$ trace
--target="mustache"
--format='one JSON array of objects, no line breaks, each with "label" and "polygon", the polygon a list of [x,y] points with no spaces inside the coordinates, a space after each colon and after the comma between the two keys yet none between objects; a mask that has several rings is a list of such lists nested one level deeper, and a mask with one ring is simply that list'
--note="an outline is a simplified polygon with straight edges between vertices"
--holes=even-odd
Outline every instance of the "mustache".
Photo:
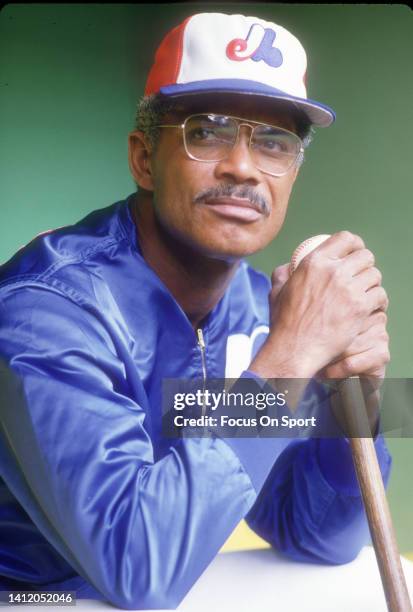
[{"label": "mustache", "polygon": [[209,199],[213,199],[223,197],[230,197],[246,199],[259,209],[264,215],[269,216],[271,208],[269,202],[250,185],[237,186],[232,184],[222,184],[215,187],[205,189],[200,192],[194,197],[193,202],[196,204]]}]

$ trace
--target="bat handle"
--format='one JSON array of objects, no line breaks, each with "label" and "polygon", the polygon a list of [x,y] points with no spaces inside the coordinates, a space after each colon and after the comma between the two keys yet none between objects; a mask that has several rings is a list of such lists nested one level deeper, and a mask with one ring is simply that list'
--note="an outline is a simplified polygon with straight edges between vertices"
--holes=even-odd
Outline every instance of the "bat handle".
[{"label": "bat handle", "polygon": [[371,434],[361,385],[358,377],[352,377],[343,381],[340,385],[339,390],[341,402],[345,416],[352,453],[353,460],[365,509],[389,612],[413,612],[402,567],[394,529],[375,448]]}]

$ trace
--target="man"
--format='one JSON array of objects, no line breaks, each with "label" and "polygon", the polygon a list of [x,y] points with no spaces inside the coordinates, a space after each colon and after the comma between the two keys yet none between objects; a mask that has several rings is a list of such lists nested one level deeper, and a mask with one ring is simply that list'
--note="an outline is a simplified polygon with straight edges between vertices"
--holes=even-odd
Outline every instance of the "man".
[{"label": "man", "polygon": [[[125,608],[157,608],[177,606],[242,518],[278,549],[297,559],[341,564],[354,558],[368,538],[368,531],[346,440],[297,440],[206,437],[172,440],[161,436],[162,381],[167,378],[223,378],[226,374],[262,385],[267,378],[344,377],[363,374],[383,377],[388,354],[385,313],[388,301],[372,256],[359,236],[339,231],[306,258],[289,280],[286,265],[274,270],[268,308],[269,281],[241,259],[265,247],[280,231],[312,125],[327,126],[335,119],[330,108],[308,99],[304,83],[306,55],[297,39],[278,25],[239,15],[202,14],[192,16],[166,36],[157,53],[138,114],[138,128],[129,137],[129,164],[139,190],[124,201],[95,212],[77,224],[37,238],[1,268],[1,308],[0,351],[11,401],[1,403],[0,589],[76,590],[79,597],[99,597]],[[384,478],[388,478],[390,461],[381,435],[375,442]]]}]

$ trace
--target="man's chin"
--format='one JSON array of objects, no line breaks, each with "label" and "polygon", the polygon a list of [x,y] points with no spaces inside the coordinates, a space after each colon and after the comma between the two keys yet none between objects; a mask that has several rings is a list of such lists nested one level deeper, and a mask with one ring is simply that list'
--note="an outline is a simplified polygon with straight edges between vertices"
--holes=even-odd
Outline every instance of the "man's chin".
[{"label": "man's chin", "polygon": [[[266,247],[274,237],[274,232],[270,232],[268,225],[261,222],[249,223],[223,221],[204,227],[203,231],[194,231],[193,236],[194,244],[198,243],[198,248],[204,249],[204,252],[211,257],[232,260],[243,258],[254,254]],[[204,228],[209,228],[206,232]]]},{"label": "man's chin", "polygon": [[266,247],[274,237],[273,233],[267,237],[268,232],[263,233],[262,228],[248,226],[240,223],[221,223],[213,225],[199,222],[190,224],[185,230],[162,226],[163,240],[168,243],[172,251],[181,252],[185,257],[200,256],[229,263],[235,263],[241,259],[254,254]]}]

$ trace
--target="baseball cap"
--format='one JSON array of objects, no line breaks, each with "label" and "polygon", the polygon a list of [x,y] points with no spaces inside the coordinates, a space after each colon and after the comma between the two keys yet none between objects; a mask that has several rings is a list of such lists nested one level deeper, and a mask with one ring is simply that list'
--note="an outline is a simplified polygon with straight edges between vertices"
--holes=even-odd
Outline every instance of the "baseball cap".
[{"label": "baseball cap", "polygon": [[289,102],[303,111],[313,125],[323,127],[330,125],[335,119],[335,112],[326,105],[308,98],[306,84],[307,59],[305,50],[297,38],[282,26],[251,16],[210,13],[200,13],[189,17],[165,36],[156,52],[154,63],[149,73],[145,89],[145,95],[158,94],[168,97],[176,97],[200,94],[217,94],[225,92],[262,97]]}]

